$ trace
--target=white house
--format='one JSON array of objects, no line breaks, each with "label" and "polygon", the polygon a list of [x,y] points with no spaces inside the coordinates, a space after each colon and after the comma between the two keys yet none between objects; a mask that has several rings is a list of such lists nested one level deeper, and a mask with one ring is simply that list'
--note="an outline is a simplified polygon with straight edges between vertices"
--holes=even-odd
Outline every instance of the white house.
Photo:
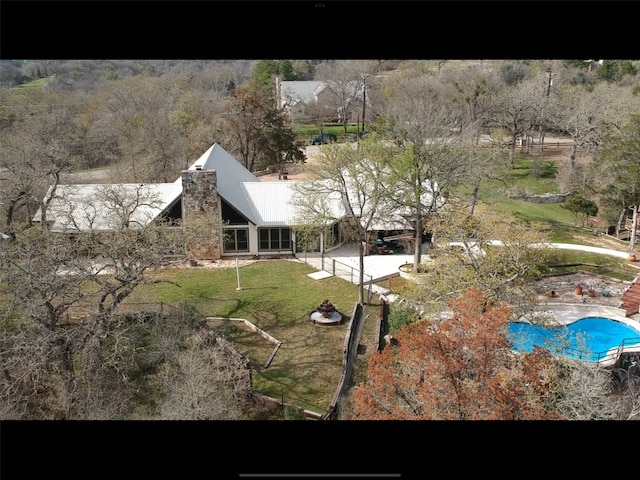
[{"label": "white house", "polygon": [[302,114],[306,105],[317,104],[324,95],[330,94],[326,83],[321,81],[283,81],[276,77],[276,90],[277,94],[278,108],[283,108],[288,112],[290,116],[297,116]]},{"label": "white house", "polygon": [[[291,256],[303,249],[296,245],[293,231],[296,208],[292,201],[294,193],[292,181],[262,182],[218,144],[214,144],[173,183],[139,184],[100,184],[58,185],[54,190],[51,186],[43,200],[45,215],[52,231],[66,233],[90,230],[110,230],[122,228],[143,228],[153,222],[174,218],[184,218],[188,212],[206,210],[218,216],[225,234],[220,256]],[[339,220],[327,230],[332,237],[330,242],[319,238],[315,245],[317,251],[324,245],[337,245],[341,243]],[[42,221],[42,206],[33,218],[36,223]],[[336,198],[336,212],[342,211],[342,203]]]},{"label": "white house", "polygon": [[[304,245],[296,241],[296,220],[298,211],[294,201],[294,181],[262,182],[216,142],[173,183],[137,184],[101,184],[59,185],[54,190],[52,186],[43,199],[45,220],[54,232],[67,233],[91,230],[117,230],[123,228],[143,228],[153,222],[184,218],[191,212],[206,212],[214,217],[223,230],[223,245],[212,245],[198,251],[215,252],[207,254],[215,258],[198,257],[203,260],[224,257],[248,256],[269,258],[293,256],[305,250],[325,252],[342,244],[342,221],[346,214],[342,199],[338,196],[328,199],[335,221],[318,229],[318,235]],[[380,230],[412,230],[409,223],[400,218],[374,227]],[[36,214],[33,221],[42,221],[42,207]]]},{"label": "white house", "polygon": [[[335,115],[341,122],[344,115],[350,116],[352,106],[361,102],[365,97],[364,92],[365,86],[363,81],[338,82],[322,81],[283,81],[276,77],[276,96],[279,108],[283,108],[293,119],[303,115],[306,105],[320,104],[335,107]],[[370,102],[367,96],[366,103]]]}]

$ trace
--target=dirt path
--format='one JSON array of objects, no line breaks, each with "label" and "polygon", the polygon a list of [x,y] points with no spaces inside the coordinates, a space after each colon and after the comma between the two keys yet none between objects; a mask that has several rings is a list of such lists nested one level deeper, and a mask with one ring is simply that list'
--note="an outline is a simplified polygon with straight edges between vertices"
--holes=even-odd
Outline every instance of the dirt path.
[{"label": "dirt path", "polygon": [[[306,166],[313,165],[319,152],[320,146],[316,145],[309,145],[305,147],[306,160],[304,164],[295,164],[287,167],[287,180],[309,180],[311,175],[304,171]],[[260,181],[267,182],[278,181],[282,181],[277,172],[272,174],[261,175],[258,177]]]}]

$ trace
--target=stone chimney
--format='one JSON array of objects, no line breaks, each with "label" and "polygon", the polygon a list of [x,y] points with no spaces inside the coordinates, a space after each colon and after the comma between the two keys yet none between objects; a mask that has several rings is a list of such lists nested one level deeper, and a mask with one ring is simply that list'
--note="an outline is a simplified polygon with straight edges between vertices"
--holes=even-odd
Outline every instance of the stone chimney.
[{"label": "stone chimney", "polygon": [[182,214],[185,237],[185,252],[188,260],[220,260],[222,249],[222,223],[217,192],[217,174],[215,170],[202,170],[196,166],[195,170],[182,170]]}]

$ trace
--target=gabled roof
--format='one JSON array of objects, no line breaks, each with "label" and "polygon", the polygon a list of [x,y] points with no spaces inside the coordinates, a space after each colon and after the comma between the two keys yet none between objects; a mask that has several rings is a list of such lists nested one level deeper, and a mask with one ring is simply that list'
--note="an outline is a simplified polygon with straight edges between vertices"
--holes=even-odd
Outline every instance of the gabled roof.
[{"label": "gabled roof", "polygon": [[[216,172],[218,193],[223,199],[254,224],[258,224],[257,218],[252,208],[242,183],[260,183],[259,179],[248,170],[217,143],[211,146],[198,160],[191,165],[188,170],[215,170]],[[175,183],[181,182],[181,177]]]},{"label": "gabled roof", "polygon": [[[153,184],[96,184],[58,185],[53,200],[51,187],[44,199],[50,201],[47,210],[47,221],[51,222],[53,231],[105,230],[120,229],[126,216],[129,228],[142,228],[152,222],[176,203],[182,196],[182,176],[174,182]],[[218,144],[214,144],[187,169],[216,171],[218,195],[245,217],[249,221],[259,227],[287,227],[297,224],[297,207],[294,203],[294,181],[278,182],[262,182]],[[326,196],[328,214],[336,219],[343,217],[346,213],[342,198],[337,193]],[[387,222],[405,224],[400,214],[397,218],[386,218]],[[40,222],[41,208],[32,220]],[[123,203],[127,208],[119,208]]]},{"label": "gabled roof", "polygon": [[[255,223],[258,227],[288,227],[297,225],[300,221],[297,217],[297,208],[294,202],[295,184],[305,182],[288,181],[284,182],[246,182],[241,185],[253,207]],[[327,197],[331,209],[328,213],[336,219],[344,216],[345,212],[340,196],[335,193]]]},{"label": "gabled roof", "polygon": [[[108,230],[119,229],[124,224],[133,229],[144,228],[175,203],[181,194],[182,186],[174,183],[161,183],[157,184],[94,184],[58,185],[52,198],[52,187],[50,187],[45,197],[45,202],[50,200],[45,220],[52,223],[51,230],[58,232],[93,230]],[[34,217],[34,221],[39,221],[42,213],[41,207]]]},{"label": "gabled roof", "polygon": [[293,182],[247,182],[242,184],[242,188],[252,208],[253,217],[257,226],[271,226],[276,227],[292,225],[295,221],[295,206],[292,202],[293,192]]},{"label": "gabled roof", "polygon": [[[52,231],[108,230],[120,228],[124,214],[117,207],[117,203],[126,203],[137,199],[140,203],[129,217],[129,228],[141,228],[149,224],[178,201],[182,193],[182,176],[172,183],[128,184],[92,184],[58,185],[47,209],[47,221],[52,223]],[[218,144],[213,144],[203,155],[190,166],[188,170],[216,170],[219,195],[246,217],[249,221],[256,223],[255,213],[252,209],[242,184],[244,182],[261,182]],[[40,222],[41,210],[40,208],[32,220]],[[49,201],[52,191],[50,186],[44,201]],[[130,212],[133,207],[129,205]]]},{"label": "gabled roof", "polygon": [[310,104],[315,103],[320,92],[327,88],[326,83],[321,81],[280,81],[281,91],[281,100],[288,105],[295,105],[299,103]]}]

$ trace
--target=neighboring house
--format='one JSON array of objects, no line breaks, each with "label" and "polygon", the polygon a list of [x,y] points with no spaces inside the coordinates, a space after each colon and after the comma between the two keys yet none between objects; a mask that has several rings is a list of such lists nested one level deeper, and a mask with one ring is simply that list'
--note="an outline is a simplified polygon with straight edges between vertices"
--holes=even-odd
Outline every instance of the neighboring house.
[{"label": "neighboring house", "polygon": [[319,81],[283,81],[276,77],[276,86],[278,105],[279,108],[284,108],[287,113],[292,117],[298,117],[304,114],[305,105],[317,104],[331,96],[331,92],[325,82]]},{"label": "neighboring house", "polygon": [[[336,221],[321,228],[309,244],[302,245],[296,241],[295,224],[297,209],[293,202],[294,194],[293,181],[262,182],[218,144],[214,144],[173,183],[141,184],[114,184],[58,185],[54,192],[51,186],[44,199],[46,219],[52,231],[66,233],[90,230],[115,230],[123,228],[143,228],[151,223],[179,218],[186,219],[190,213],[203,212],[211,216],[224,232],[222,245],[217,244],[201,245],[191,250],[187,245],[187,258],[214,260],[223,257],[250,256],[269,258],[294,256],[304,250],[325,252],[342,244],[342,221],[346,215],[341,197],[329,199]],[[411,231],[409,223],[401,221],[375,227],[386,230]],[[38,209],[33,221],[41,221],[42,209]]]},{"label": "neighboring house", "polygon": [[353,81],[346,83],[342,83],[319,81],[283,81],[276,77],[276,95],[278,103],[278,108],[284,108],[291,118],[297,118],[303,116],[307,105],[320,104],[330,105],[335,107],[336,118],[342,121],[343,111],[349,118],[353,106],[362,102],[365,86],[363,82]]}]

